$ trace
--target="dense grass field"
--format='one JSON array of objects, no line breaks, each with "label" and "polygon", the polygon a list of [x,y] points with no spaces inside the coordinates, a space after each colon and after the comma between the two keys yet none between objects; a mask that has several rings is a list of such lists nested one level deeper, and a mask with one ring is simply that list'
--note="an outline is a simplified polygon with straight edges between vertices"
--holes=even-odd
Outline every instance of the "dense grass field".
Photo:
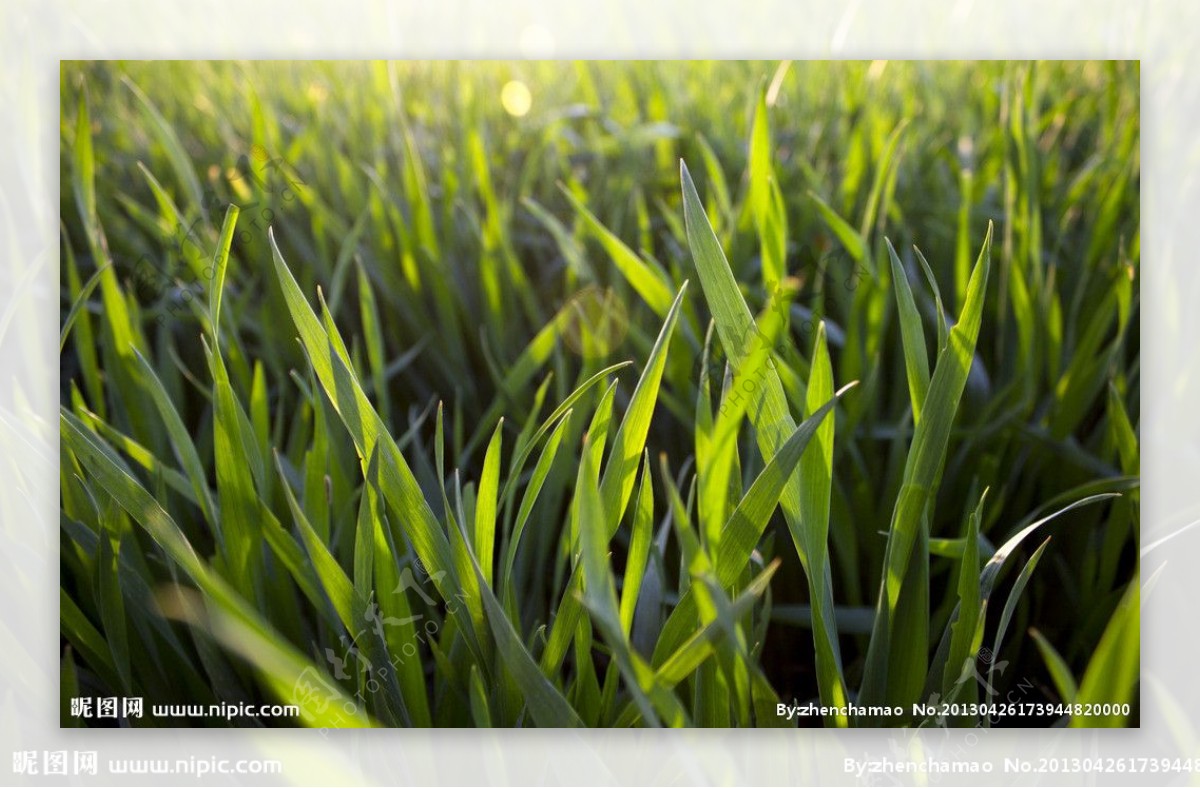
[{"label": "dense grass field", "polygon": [[[1121,726],[1138,724],[1139,107],[1137,63],[168,63],[64,63],[61,70],[61,604],[63,725],[117,723],[72,714],[71,698],[143,697],[146,711],[129,725],[488,726]],[[298,704],[299,717],[155,717],[151,705]]]}]

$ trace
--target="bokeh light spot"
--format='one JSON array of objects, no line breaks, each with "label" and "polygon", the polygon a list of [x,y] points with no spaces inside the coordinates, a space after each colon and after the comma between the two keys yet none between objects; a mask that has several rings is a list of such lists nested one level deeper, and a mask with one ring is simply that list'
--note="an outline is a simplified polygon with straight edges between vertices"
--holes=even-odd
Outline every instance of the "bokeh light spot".
[{"label": "bokeh light spot", "polygon": [[528,113],[532,104],[532,97],[528,87],[522,82],[513,80],[506,83],[503,87],[501,93],[501,102],[504,110],[514,117],[522,117]]}]

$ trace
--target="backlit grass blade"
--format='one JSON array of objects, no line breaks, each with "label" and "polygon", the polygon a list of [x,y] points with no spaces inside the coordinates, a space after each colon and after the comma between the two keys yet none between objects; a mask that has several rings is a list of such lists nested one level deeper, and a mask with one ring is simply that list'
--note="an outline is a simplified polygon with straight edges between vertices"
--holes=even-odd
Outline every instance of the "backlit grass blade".
[{"label": "backlit grass blade", "polygon": [[582,383],[555,408],[534,434],[519,450],[514,460],[501,494],[501,499],[507,499],[513,492],[527,460],[543,437],[561,420],[565,422],[566,416],[583,395],[595,385],[613,373],[629,365],[632,362],[621,362],[605,368],[594,374]]},{"label": "backlit grass blade", "polygon": [[749,187],[748,202],[760,242],[763,283],[768,292],[785,276],[785,260],[787,244],[787,218],[772,162],[773,152],[765,88],[759,91],[752,122],[749,149]]},{"label": "backlit grass blade", "polygon": [[930,382],[929,363],[921,321],[904,268],[890,241],[885,239],[890,258],[892,275],[899,315],[901,334],[904,350],[905,364],[915,425],[920,423],[921,411]]},{"label": "backlit grass blade", "polygon": [[[833,604],[827,590],[829,586],[827,575],[829,564],[828,541],[835,430],[835,418],[828,417],[821,420],[812,438],[811,445],[801,456],[799,468],[801,508],[806,520],[803,532],[806,552],[809,556],[809,593],[817,614],[812,618],[819,688],[823,697],[834,698],[839,706],[848,696],[843,677],[837,630],[830,626]],[[811,371],[806,391],[806,416],[811,418],[844,392],[845,388],[835,394],[831,361],[826,341],[824,321],[818,325],[812,354]],[[840,727],[847,721],[840,715],[835,715],[834,723]]]},{"label": "backlit grass blade", "polygon": [[1006,600],[995,634],[991,651],[993,656],[988,668],[988,680],[991,685],[995,667],[999,659],[1000,650],[1006,633],[1022,594],[1039,562],[1050,542],[1051,537],[1047,537],[1031,556],[1022,568]]},{"label": "backlit grass blade", "polygon": [[96,594],[99,602],[100,616],[105,631],[106,641],[112,655],[112,662],[125,692],[132,692],[133,686],[129,637],[127,630],[125,606],[117,568],[120,548],[120,533],[106,523],[106,531],[100,535],[98,542]]},{"label": "backlit grass blade", "polygon": [[470,560],[475,570],[488,625],[495,639],[498,654],[505,668],[512,676],[521,690],[525,706],[538,725],[544,727],[579,727],[582,723],[579,716],[559,691],[543,674],[520,639],[488,584],[484,581],[476,557],[471,553]]},{"label": "backlit grass blade", "polygon": [[[694,672],[712,653],[713,644],[726,634],[721,622],[715,620],[698,630],[680,644],[677,650],[668,656],[657,669],[656,675],[666,688],[673,688]],[[776,559],[748,583],[745,589],[732,603],[731,614],[734,618],[739,618],[747,613],[766,590],[771,579],[781,563]],[[634,715],[627,711],[617,723],[617,727],[635,722]]]},{"label": "backlit grass blade", "polygon": [[697,464],[699,472],[699,512],[707,544],[714,547],[719,543],[721,530],[731,509],[730,492],[738,482],[732,478],[738,463],[738,436],[743,419],[767,377],[773,374],[775,368],[771,356],[787,326],[786,318],[792,294],[788,289],[777,287],[772,299],[741,343],[746,352],[740,363],[730,365],[728,385],[722,397],[711,432],[698,446]]},{"label": "backlit grass blade", "polygon": [[470,705],[473,720],[476,728],[489,728],[493,727],[488,701],[488,694],[484,686],[482,676],[477,665],[472,665],[470,672]]},{"label": "backlit grass blade", "polygon": [[[301,719],[313,726],[349,727],[369,724],[368,719],[354,702],[292,647],[280,638],[253,608],[203,562],[168,514],[135,480],[112,463],[70,414],[63,412],[60,423],[64,441],[92,476],[147,532],[206,595],[210,612],[219,618],[217,631],[263,672],[280,701],[300,705]],[[321,681],[329,696],[337,699],[337,716],[328,710],[331,705],[322,698],[295,694],[300,683],[307,680]]]},{"label": "backlit grass blade", "polygon": [[[989,271],[992,231],[990,225],[972,275],[967,298],[959,321],[950,332],[947,348],[940,354],[925,400],[922,419],[916,428],[905,465],[900,491],[892,513],[874,629],[869,646],[863,688],[864,701],[877,702],[889,684],[887,662],[902,657],[899,640],[895,649],[891,643],[892,625],[900,598],[902,580],[907,575],[913,546],[924,533],[922,521],[926,517],[931,494],[944,462],[951,429],[970,369],[981,324]],[[918,698],[893,696],[902,705]],[[927,563],[927,556],[918,555],[914,561]]]},{"label": "backlit grass blade", "polygon": [[135,354],[141,369],[143,386],[149,393],[167,430],[172,448],[185,471],[207,522],[217,526],[216,509],[207,480],[207,475],[193,440],[153,367],[139,352]]},{"label": "backlit grass blade", "polygon": [[355,586],[308,521],[288,483],[278,456],[276,463],[287,502],[317,577],[342,623],[351,633],[355,632]]},{"label": "backlit grass blade", "polygon": [[607,556],[609,539],[607,521],[600,493],[597,467],[585,447],[582,463],[577,476],[575,505],[581,536],[584,593],[582,600],[613,652],[627,687],[648,725],[657,726],[661,723],[675,727],[688,724],[688,715],[676,696],[658,678],[648,664],[634,652],[622,627],[613,577]]},{"label": "backlit grass blade", "polygon": [[214,348],[209,353],[210,370],[213,376],[213,394],[215,405],[213,449],[216,472],[217,496],[221,513],[220,534],[232,581],[243,594],[252,598],[256,593],[255,582],[262,577],[257,570],[261,522],[260,501],[248,459],[257,451],[253,443],[247,442],[243,424],[245,418],[228,377],[219,349]]},{"label": "backlit grass blade", "polygon": [[1078,687],[1070,667],[1061,655],[1037,628],[1030,628],[1029,633],[1035,642],[1062,702],[1067,703],[1074,703],[1078,693]]},{"label": "backlit grass blade", "polygon": [[855,262],[865,264],[873,272],[873,266],[868,258],[866,243],[861,235],[818,195],[814,191],[809,191],[808,195],[816,206],[821,217]]},{"label": "backlit grass blade", "polygon": [[630,497],[657,400],[671,338],[687,286],[686,280],[671,305],[642,373],[631,397],[630,402],[612,443],[612,447],[600,481],[600,491],[608,524],[609,538],[616,531],[623,516]]},{"label": "backlit grass blade", "polygon": [[647,451],[642,463],[641,482],[635,503],[628,556],[626,560],[619,606],[619,615],[622,633],[627,637],[631,634],[639,593],[649,557],[649,553],[653,532],[654,501],[649,468],[649,456]]},{"label": "backlit grass blade", "polygon": [[112,264],[108,263],[97,270],[80,289],[64,319],[60,331],[60,354],[63,350],[68,336],[82,309],[99,283],[102,275]]},{"label": "backlit grass blade", "polygon": [[[950,649],[943,680],[943,694],[948,695],[962,673],[966,662],[973,663],[976,655],[969,651],[979,620],[981,603],[978,579],[979,570],[979,548],[978,539],[984,503],[987,495],[986,489],[977,506],[968,519],[968,525],[965,537],[964,553],[960,562],[957,615],[950,625],[951,633]],[[962,699],[973,703],[972,696]]]},{"label": "backlit grass blade", "polygon": [[[689,244],[704,293],[731,366],[743,364],[747,351],[741,340],[753,326],[753,320],[722,250],[705,215],[686,163],[680,162],[685,221]],[[769,461],[796,430],[779,375],[769,372],[755,392],[749,409],[761,453]],[[776,499],[783,510],[793,542],[805,570],[812,576],[811,560],[806,549],[806,522],[801,506],[800,480],[788,472],[783,489]],[[820,614],[827,617],[826,632],[836,632],[832,608],[831,575],[826,569],[817,571],[817,577],[825,576],[825,585],[820,592]],[[836,692],[837,681],[826,691]],[[833,699],[824,695],[822,699],[833,704]],[[656,661],[662,654],[656,646]]]},{"label": "backlit grass blade", "polygon": [[379,409],[385,415],[391,413],[391,407],[388,389],[382,324],[373,286],[360,258],[356,265],[359,299],[359,308],[363,329],[363,333],[372,375],[372,382]]},{"label": "backlit grass blade", "polygon": [[485,455],[484,464],[476,499],[474,536],[476,553],[486,582],[492,586],[496,529],[498,513],[497,505],[500,471],[502,439],[504,421],[502,418],[496,428]]},{"label": "backlit grass blade", "polygon": [[597,239],[608,254],[617,268],[634,289],[659,317],[665,319],[672,306],[671,288],[663,274],[645,262],[619,238],[604,226],[586,206],[565,186],[561,191],[582,218],[590,233]]},{"label": "backlit grass blade", "polygon": [[121,80],[136,98],[156,136],[166,152],[177,177],[193,209],[198,211],[204,216],[204,203],[199,180],[188,155],[175,131],[150,99],[127,75]]},{"label": "backlit grass blade", "polygon": [[[1087,705],[1115,705],[1119,708],[1126,703],[1136,706],[1140,663],[1140,631],[1139,582],[1136,574],[1134,579],[1129,583],[1108,623],[1080,681],[1074,702]],[[1109,715],[1095,716],[1072,715],[1069,727],[1127,727],[1128,716],[1118,711]]]},{"label": "backlit grass blade", "polygon": [[[723,587],[729,587],[745,568],[773,512],[778,505],[783,490],[822,421],[833,409],[836,398],[824,405],[797,428],[754,481],[725,525],[719,552],[714,565],[718,580]],[[694,596],[687,594],[682,597],[663,628],[655,648],[654,663],[658,665],[678,648],[696,623],[697,607]]]},{"label": "backlit grass blade", "polygon": [[944,306],[938,284],[930,266],[920,249],[915,246],[913,248],[930,288],[934,295],[937,321],[937,352],[938,356],[945,348],[948,341],[948,329]]},{"label": "backlit grass blade", "polygon": [[482,618],[474,577],[458,578],[448,540],[433,514],[407,463],[345,363],[334,348],[330,337],[320,323],[285,263],[272,235],[271,242],[277,278],[315,373],[352,437],[361,457],[369,457],[377,442],[383,442],[381,488],[392,507],[405,514],[406,533],[429,571],[441,596],[448,601],[454,598],[461,585],[472,619],[477,621]]},{"label": "backlit grass blade", "polygon": [[237,205],[230,205],[227,209],[221,230],[217,248],[212,261],[212,275],[209,290],[209,314],[214,340],[214,346],[218,346],[219,330],[219,324],[222,295],[229,259],[229,252],[239,212]]},{"label": "backlit grass blade", "polygon": [[556,457],[566,427],[572,411],[566,410],[548,439],[539,457],[522,498],[505,556],[503,578],[507,581],[511,579],[514,564],[521,540],[536,502]]},{"label": "backlit grass blade", "polygon": [[121,686],[121,680],[112,662],[112,654],[104,638],[71,597],[64,589],[60,589],[59,600],[59,617],[62,636],[80,653],[95,670],[101,679],[113,686]]},{"label": "backlit grass blade", "polygon": [[[100,350],[97,346],[92,317],[84,307],[87,299],[83,294],[84,288],[81,283],[78,264],[71,240],[64,223],[60,223],[63,251],[62,267],[66,275],[68,291],[73,303],[72,308],[60,331],[60,339],[64,339],[70,328],[78,324],[73,345],[82,373],[82,384],[94,411],[106,419],[108,411],[103,392],[103,380],[100,373],[99,358]],[[111,263],[103,263],[92,277],[99,284],[104,271]],[[76,312],[75,304],[81,305]]]}]

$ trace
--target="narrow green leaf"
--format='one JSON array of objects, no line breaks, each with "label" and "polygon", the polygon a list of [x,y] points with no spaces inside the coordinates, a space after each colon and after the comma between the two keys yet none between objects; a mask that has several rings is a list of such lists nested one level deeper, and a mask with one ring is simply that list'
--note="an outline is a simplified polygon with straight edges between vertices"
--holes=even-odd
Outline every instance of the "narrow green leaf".
[{"label": "narrow green leaf", "polygon": [[220,326],[219,321],[222,295],[229,258],[229,252],[239,213],[238,207],[232,204],[228,206],[221,230],[220,237],[212,262],[212,274],[209,292],[209,314],[214,342],[214,348],[219,347]]},{"label": "narrow green leaf", "polygon": [[[298,704],[302,721],[314,727],[353,727],[369,725],[370,721],[355,702],[272,629],[253,608],[203,562],[166,511],[130,476],[111,461],[71,414],[64,411],[59,413],[62,439],[88,472],[196,584],[205,595],[214,633],[263,672],[271,689],[282,702]],[[321,683],[321,693],[313,691],[312,682]]]},{"label": "narrow green leaf", "polygon": [[629,550],[626,560],[619,609],[619,616],[622,632],[626,637],[630,635],[640,589],[649,557],[649,552],[653,531],[654,502],[649,467],[648,451],[643,458],[640,487],[634,506],[634,512]]},{"label": "narrow green leaf", "polygon": [[[1108,623],[1080,681],[1074,702],[1087,705],[1111,704],[1119,707],[1124,704],[1136,705],[1140,662],[1140,632],[1139,581],[1137,574],[1128,585]],[[1129,716],[1119,712],[1101,716],[1071,716],[1070,727],[1092,728],[1097,727],[1128,727]]]},{"label": "narrow green leaf", "polygon": [[1036,644],[1062,702],[1067,703],[1075,703],[1078,695],[1078,687],[1067,662],[1042,633],[1035,628],[1030,628],[1029,632]]},{"label": "narrow green leaf", "polygon": [[668,311],[661,330],[650,353],[647,363],[630,399],[630,403],[614,438],[612,448],[600,482],[600,491],[608,524],[608,535],[615,533],[623,516],[634,486],[636,473],[644,447],[658,395],[672,334],[687,285],[686,280]]},{"label": "narrow green leaf", "polygon": [[976,657],[975,653],[969,651],[980,618],[979,559],[978,538],[982,516],[982,511],[988,492],[986,488],[977,506],[968,519],[964,553],[960,564],[957,615],[950,625],[951,633],[950,649],[943,680],[943,694],[948,695],[966,669],[963,664],[969,663],[973,665]]},{"label": "narrow green leaf", "polygon": [[920,424],[922,408],[930,382],[929,363],[921,321],[904,268],[889,239],[885,239],[890,258],[893,282],[898,307],[906,370],[913,412],[913,424]]},{"label": "narrow green leaf", "polygon": [[639,295],[659,317],[665,319],[672,306],[671,289],[667,279],[662,273],[643,261],[634,251],[603,225],[587,207],[569,190],[564,187],[561,191],[583,219],[586,226],[608,254],[616,267]]},{"label": "narrow green leaf", "polygon": [[497,518],[497,498],[499,485],[502,439],[504,420],[501,418],[490,442],[485,457],[483,469],[476,498],[474,540],[475,538],[475,551],[481,566],[485,582],[491,587],[493,574],[495,537]]}]

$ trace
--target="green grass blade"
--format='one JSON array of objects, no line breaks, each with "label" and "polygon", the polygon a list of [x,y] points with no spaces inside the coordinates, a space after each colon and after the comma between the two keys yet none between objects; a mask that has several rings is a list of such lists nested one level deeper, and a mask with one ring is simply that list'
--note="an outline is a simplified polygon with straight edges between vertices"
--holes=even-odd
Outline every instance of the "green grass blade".
[{"label": "green grass blade", "polygon": [[671,287],[663,274],[645,262],[619,238],[604,226],[586,206],[569,190],[564,187],[561,191],[582,218],[588,229],[604,248],[617,268],[638,294],[660,318],[665,319],[672,306]]},{"label": "green grass blade", "polygon": [[993,657],[989,665],[989,684],[991,684],[995,666],[998,659],[1003,640],[1022,594],[1050,541],[1052,537],[1047,537],[1031,556],[1022,568],[1007,598],[994,636],[992,650]]},{"label": "green grass blade", "polygon": [[221,229],[218,245],[212,261],[212,274],[209,291],[209,314],[214,342],[214,348],[219,347],[219,323],[222,295],[229,259],[229,252],[233,237],[239,212],[237,205],[229,205]]},{"label": "green grass blade", "polygon": [[649,557],[650,544],[653,534],[653,524],[654,508],[653,491],[650,479],[649,456],[647,451],[642,463],[641,482],[634,507],[634,512],[629,550],[626,561],[619,607],[619,616],[622,632],[627,638],[631,634],[639,593]]},{"label": "green grass blade", "polygon": [[866,243],[861,235],[818,195],[814,191],[809,191],[808,195],[814,202],[822,219],[842,244],[855,262],[866,265],[873,275],[874,271],[873,263],[868,258]]},{"label": "green grass blade", "polygon": [[[1134,579],[1129,583],[1108,623],[1080,681],[1074,702],[1087,705],[1114,704],[1118,706],[1128,703],[1136,707],[1140,660],[1140,633],[1139,580],[1136,574]],[[1129,715],[1118,713],[1100,716],[1072,715],[1069,727],[1128,727]]]},{"label": "green grass blade", "polygon": [[60,354],[63,350],[68,336],[83,307],[100,282],[102,274],[111,267],[111,263],[107,263],[96,271],[82,287],[73,302],[63,322],[60,332]]},{"label": "green grass blade", "polygon": [[915,425],[920,423],[921,412],[930,382],[929,363],[921,321],[904,268],[890,241],[885,239],[890,258],[893,282],[898,307],[906,370]]},{"label": "green grass blade", "polygon": [[493,574],[495,537],[498,511],[497,505],[500,471],[502,439],[504,420],[501,419],[487,448],[476,500],[474,537],[475,541],[475,551],[481,566],[485,582],[491,587]]},{"label": "green grass blade", "polygon": [[[171,518],[145,489],[110,460],[69,413],[63,412],[60,419],[63,440],[91,475],[197,585],[207,598],[206,608],[213,619],[214,632],[262,671],[273,691],[283,702],[299,704],[302,721],[315,727],[347,727],[369,725],[369,720],[356,703],[273,630],[253,608],[203,562]],[[298,693],[305,681],[320,681],[328,694],[324,697]]]},{"label": "green grass blade", "polygon": [[[689,244],[704,293],[731,366],[742,364],[747,353],[740,341],[752,327],[753,320],[724,254],[708,222],[686,164],[680,162],[685,221]],[[789,412],[786,396],[778,374],[768,373],[754,395],[750,410],[760,450],[765,459],[772,458],[797,427]],[[811,578],[813,570],[806,546],[806,519],[801,508],[800,479],[794,477],[788,479],[778,499],[783,510],[793,542],[802,563]],[[831,577],[828,571],[817,570],[817,577],[825,577],[825,585],[819,592],[822,597],[832,600]],[[831,618],[827,623],[827,632],[837,631]],[[832,616],[831,601],[821,608]],[[663,654],[656,646],[656,663]],[[832,705],[833,698],[822,697]]]},{"label": "green grass blade", "polygon": [[495,639],[499,656],[504,666],[519,686],[526,707],[536,723],[543,727],[578,727],[583,724],[578,715],[558,689],[548,680],[523,644],[488,584],[483,581],[481,569],[472,553],[469,557],[476,573],[487,622]]},{"label": "green grass blade", "polygon": [[[927,516],[930,496],[944,462],[951,429],[967,381],[981,324],[990,263],[992,230],[990,225],[971,278],[967,299],[958,323],[950,332],[947,348],[939,357],[925,400],[922,421],[917,425],[905,465],[901,487],[891,518],[874,630],[869,646],[863,685],[864,702],[876,702],[889,684],[887,661],[904,659],[904,649],[891,645],[892,620],[896,615],[904,578],[908,575],[911,558],[918,566],[927,565],[928,557],[919,555],[913,560],[913,547],[921,537],[928,538],[923,521]],[[893,679],[890,684],[893,688],[903,686],[902,696],[892,695],[902,705],[916,701],[909,682],[901,686]]]},{"label": "green grass blade", "polygon": [[467,600],[466,606],[475,625],[483,619],[474,576],[459,577],[449,542],[433,514],[411,470],[334,344],[335,338],[329,336],[305,299],[274,241],[273,235],[269,233],[277,276],[290,312],[317,377],[351,435],[361,457],[369,457],[378,441],[383,445],[381,488],[390,505],[397,511],[405,514],[406,531],[442,598],[450,602],[461,589]]},{"label": "green grass blade", "polygon": [[612,448],[600,482],[600,491],[608,524],[609,538],[616,531],[623,516],[634,486],[635,478],[649,429],[666,363],[670,340],[687,286],[686,281],[671,305],[644,369],[631,397],[630,403],[614,438]]},{"label": "green grass blade", "polygon": [[960,562],[957,615],[950,626],[951,634],[950,649],[942,685],[943,695],[948,696],[965,669],[964,665],[973,665],[976,656],[970,649],[980,619],[981,605],[979,582],[979,535],[983,508],[987,493],[986,488],[977,506],[968,519],[968,527],[965,536],[964,554]]},{"label": "green grass blade", "polygon": [[521,540],[524,533],[534,506],[549,474],[556,456],[572,411],[567,409],[547,440],[535,466],[520,505],[504,560],[504,572],[503,577],[507,583],[512,577],[513,567]]},{"label": "green grass blade", "polygon": [[1067,703],[1074,703],[1078,695],[1078,687],[1068,663],[1040,631],[1035,628],[1030,628],[1029,633],[1035,642],[1062,702]]}]

